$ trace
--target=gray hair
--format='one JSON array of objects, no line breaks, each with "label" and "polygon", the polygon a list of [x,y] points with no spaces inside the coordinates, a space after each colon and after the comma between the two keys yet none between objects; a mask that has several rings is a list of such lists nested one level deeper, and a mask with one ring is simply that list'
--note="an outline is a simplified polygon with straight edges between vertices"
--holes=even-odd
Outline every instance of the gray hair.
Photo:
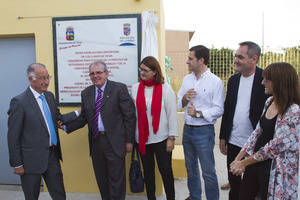
[{"label": "gray hair", "polygon": [[46,69],[45,65],[40,63],[33,63],[29,65],[27,69],[27,77],[32,77],[34,80],[36,77],[35,71],[36,67],[42,67]]},{"label": "gray hair", "polygon": [[261,52],[261,48],[256,43],[249,41],[244,41],[246,42],[242,42],[238,45],[243,46],[247,46],[248,48],[247,55],[251,58],[256,55],[258,58],[257,63],[260,57]]},{"label": "gray hair", "polygon": [[108,70],[107,67],[106,63],[100,60],[99,60],[97,61],[96,61],[92,63],[89,65],[89,69],[94,66],[96,66],[100,64],[104,67],[104,71],[107,71]]}]

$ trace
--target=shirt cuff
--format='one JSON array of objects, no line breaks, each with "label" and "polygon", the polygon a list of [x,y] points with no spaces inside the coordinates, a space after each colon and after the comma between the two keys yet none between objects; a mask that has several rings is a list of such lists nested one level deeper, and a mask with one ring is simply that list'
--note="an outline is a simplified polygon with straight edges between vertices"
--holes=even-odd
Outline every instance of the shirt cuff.
[{"label": "shirt cuff", "polygon": [[[214,120],[211,119],[211,117],[208,112],[210,111],[201,111],[204,119],[210,123]],[[197,109],[197,111],[198,111],[198,110]]]},{"label": "shirt cuff", "polygon": [[76,110],[74,111],[77,117],[79,116],[79,114],[78,110]]},{"label": "shirt cuff", "polygon": [[18,166],[14,167],[15,168],[19,168],[24,166],[22,165]]},{"label": "shirt cuff", "polygon": [[180,136],[176,133],[169,133],[168,136],[172,136],[176,137]]}]

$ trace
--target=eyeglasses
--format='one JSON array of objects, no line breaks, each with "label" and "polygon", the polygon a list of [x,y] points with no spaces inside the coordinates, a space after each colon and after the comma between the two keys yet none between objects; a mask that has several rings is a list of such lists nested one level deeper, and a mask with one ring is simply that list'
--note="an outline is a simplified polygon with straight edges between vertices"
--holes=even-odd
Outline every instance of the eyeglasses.
[{"label": "eyeglasses", "polygon": [[106,72],[106,70],[104,71],[99,71],[91,72],[90,71],[89,76],[100,75],[105,72]]},{"label": "eyeglasses", "polygon": [[42,76],[38,77],[35,77],[36,79],[44,81],[47,80],[51,80],[52,78],[52,76]]},{"label": "eyeglasses", "polygon": [[149,72],[153,70],[147,70],[140,67],[139,68],[139,72],[144,72],[148,73]]}]

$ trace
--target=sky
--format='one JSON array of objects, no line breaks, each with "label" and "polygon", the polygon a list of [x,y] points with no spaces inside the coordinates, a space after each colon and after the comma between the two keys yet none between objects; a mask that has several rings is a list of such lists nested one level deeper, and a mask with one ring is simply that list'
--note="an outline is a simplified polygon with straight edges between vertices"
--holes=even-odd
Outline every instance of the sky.
[{"label": "sky", "polygon": [[219,48],[224,47],[236,49],[241,41],[252,41],[264,47],[264,51],[279,51],[285,47],[300,46],[300,0],[163,0],[165,15],[165,28],[169,30],[179,30],[196,31],[190,43],[190,46],[201,44],[206,46]]}]

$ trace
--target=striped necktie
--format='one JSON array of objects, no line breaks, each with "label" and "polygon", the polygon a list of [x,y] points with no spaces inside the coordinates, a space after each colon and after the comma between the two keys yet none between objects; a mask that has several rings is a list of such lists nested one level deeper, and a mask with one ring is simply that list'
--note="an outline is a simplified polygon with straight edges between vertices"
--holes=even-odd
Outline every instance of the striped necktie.
[{"label": "striped necktie", "polygon": [[102,99],[102,91],[101,89],[97,89],[97,98],[95,104],[95,110],[93,120],[93,130],[92,128],[93,133],[93,137],[96,139],[98,138],[100,134],[99,135],[98,122],[99,116],[101,103]]}]

